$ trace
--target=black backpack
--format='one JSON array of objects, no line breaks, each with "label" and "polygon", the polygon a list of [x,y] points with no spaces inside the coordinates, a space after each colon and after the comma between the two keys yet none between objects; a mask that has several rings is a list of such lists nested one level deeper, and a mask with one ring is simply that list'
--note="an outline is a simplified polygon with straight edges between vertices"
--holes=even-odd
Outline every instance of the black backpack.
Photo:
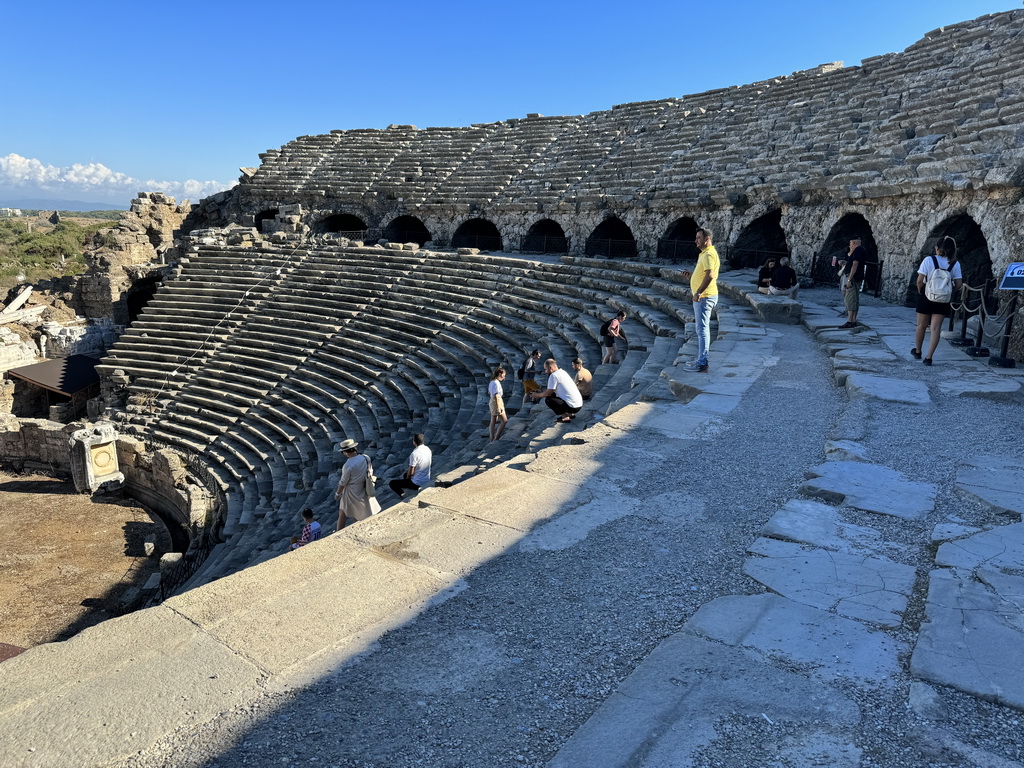
[{"label": "black backpack", "polygon": [[524,379],[525,369],[525,361],[519,368],[517,372],[517,377],[520,381]]},{"label": "black backpack", "polygon": [[600,326],[599,332],[600,336],[604,337],[609,335],[609,331],[610,325],[612,321],[608,320]]}]

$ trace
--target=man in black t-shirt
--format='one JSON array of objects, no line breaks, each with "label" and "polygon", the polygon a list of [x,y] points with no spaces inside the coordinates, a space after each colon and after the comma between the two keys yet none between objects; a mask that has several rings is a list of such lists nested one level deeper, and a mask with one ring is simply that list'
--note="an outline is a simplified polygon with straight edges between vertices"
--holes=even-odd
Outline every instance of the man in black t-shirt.
[{"label": "man in black t-shirt", "polygon": [[861,287],[864,277],[864,266],[866,259],[866,251],[863,247],[860,236],[849,240],[849,247],[847,259],[842,274],[847,278],[844,282],[844,303],[848,316],[848,321],[839,327],[845,329],[853,328],[858,325],[857,316],[859,309],[859,298]]},{"label": "man in black t-shirt", "polygon": [[791,267],[789,258],[784,256],[779,260],[779,265],[771,274],[768,292],[771,295],[782,295],[796,297],[798,282],[795,270]]}]

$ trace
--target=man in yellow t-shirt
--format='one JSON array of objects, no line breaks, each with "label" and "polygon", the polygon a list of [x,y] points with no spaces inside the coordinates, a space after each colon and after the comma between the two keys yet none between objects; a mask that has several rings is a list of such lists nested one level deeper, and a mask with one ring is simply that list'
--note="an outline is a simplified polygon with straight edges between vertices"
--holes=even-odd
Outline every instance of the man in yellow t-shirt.
[{"label": "man in yellow t-shirt", "polygon": [[717,278],[719,273],[720,263],[718,254],[712,243],[712,235],[708,229],[698,229],[694,239],[700,253],[694,271],[685,270],[681,272],[682,277],[689,280],[694,304],[695,328],[698,346],[698,355],[696,361],[684,369],[689,372],[709,372],[708,353],[710,345],[710,324],[712,311],[718,302]]}]

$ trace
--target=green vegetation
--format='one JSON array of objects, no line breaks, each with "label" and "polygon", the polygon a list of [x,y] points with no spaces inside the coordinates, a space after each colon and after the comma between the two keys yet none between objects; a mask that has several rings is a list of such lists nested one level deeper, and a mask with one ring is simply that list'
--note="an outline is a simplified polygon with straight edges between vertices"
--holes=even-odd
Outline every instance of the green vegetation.
[{"label": "green vegetation", "polygon": [[[120,210],[73,211],[63,210],[58,210],[57,213],[63,218],[76,218],[97,219],[107,221],[117,220],[124,211]],[[37,216],[42,213],[50,213],[52,209],[21,209],[23,216],[28,217]]]},{"label": "green vegetation", "polygon": [[47,278],[74,275],[84,272],[86,267],[83,252],[84,247],[98,230],[111,226],[113,221],[98,221],[85,227],[72,222],[63,222],[48,230],[30,232],[27,223],[16,218],[0,220],[0,286],[10,286],[16,283],[18,274],[24,274],[27,281],[32,282]]}]

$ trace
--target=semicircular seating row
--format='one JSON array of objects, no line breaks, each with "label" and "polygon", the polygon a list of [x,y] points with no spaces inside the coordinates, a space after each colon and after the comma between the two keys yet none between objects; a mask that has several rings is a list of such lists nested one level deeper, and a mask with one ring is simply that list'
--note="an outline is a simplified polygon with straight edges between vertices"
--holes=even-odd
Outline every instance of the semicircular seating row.
[{"label": "semicircular seating row", "polygon": [[[686,322],[692,322],[691,302],[677,272],[652,265],[568,257],[554,264],[507,257],[356,247],[292,250],[264,245],[256,248],[206,246],[186,257],[102,362],[101,374],[122,368],[129,376],[129,428],[153,443],[197,456],[219,483],[226,500],[223,539],[190,584],[203,583],[287,550],[287,537],[299,531],[301,509],[312,506],[329,530],[335,518],[334,493],[342,460],[335,446],[346,437],[360,441],[382,478],[401,476],[413,434],[423,432],[433,450],[435,475],[468,465],[477,469],[516,452],[551,424],[551,413],[541,405],[515,415],[504,440],[487,444],[487,385],[491,371],[501,363],[511,371],[505,385],[511,407],[521,399],[513,371],[533,347],[567,367],[580,354],[595,373],[595,394],[585,410],[605,414],[638,397],[678,356]],[[621,307],[629,311],[629,350],[620,366],[597,365],[599,325]],[[379,493],[385,506],[392,497],[385,485]]]}]

